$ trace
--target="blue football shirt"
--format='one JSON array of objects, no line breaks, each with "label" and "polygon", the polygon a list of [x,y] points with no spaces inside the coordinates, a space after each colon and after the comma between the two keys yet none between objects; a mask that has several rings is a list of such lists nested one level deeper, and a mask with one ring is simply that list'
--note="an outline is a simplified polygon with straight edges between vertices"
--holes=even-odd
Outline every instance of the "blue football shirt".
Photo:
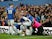
[{"label": "blue football shirt", "polygon": [[8,19],[14,19],[14,17],[15,9],[10,7],[8,8],[7,9]]}]

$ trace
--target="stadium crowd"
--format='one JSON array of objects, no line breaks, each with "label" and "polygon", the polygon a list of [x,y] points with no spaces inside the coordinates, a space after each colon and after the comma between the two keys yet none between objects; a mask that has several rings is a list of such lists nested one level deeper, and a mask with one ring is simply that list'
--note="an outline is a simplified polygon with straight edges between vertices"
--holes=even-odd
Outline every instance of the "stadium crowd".
[{"label": "stadium crowd", "polygon": [[[43,30],[43,27],[52,27],[52,4],[47,4],[39,6],[29,5],[25,5],[21,3],[20,4],[19,6],[13,7],[15,6],[11,3],[10,5],[9,3],[9,7],[0,7],[0,26],[8,26],[12,25],[13,29],[14,28],[13,25],[18,29],[24,31],[22,32],[28,35],[29,34],[29,36],[31,32],[34,36],[34,33],[37,33],[33,31],[37,30],[35,29],[38,29],[37,34],[42,34]],[[15,31],[16,32],[18,30],[14,29]],[[30,33],[26,33],[28,30],[29,32]],[[12,11],[11,12],[11,10],[12,10]],[[29,31],[29,30],[30,30],[31,31]]]}]

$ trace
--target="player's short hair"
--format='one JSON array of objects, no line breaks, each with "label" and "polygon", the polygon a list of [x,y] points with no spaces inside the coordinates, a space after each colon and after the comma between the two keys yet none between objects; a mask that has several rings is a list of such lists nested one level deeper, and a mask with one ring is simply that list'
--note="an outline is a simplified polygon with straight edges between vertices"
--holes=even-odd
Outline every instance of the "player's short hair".
[{"label": "player's short hair", "polygon": [[10,3],[9,6],[14,5],[13,3]]}]

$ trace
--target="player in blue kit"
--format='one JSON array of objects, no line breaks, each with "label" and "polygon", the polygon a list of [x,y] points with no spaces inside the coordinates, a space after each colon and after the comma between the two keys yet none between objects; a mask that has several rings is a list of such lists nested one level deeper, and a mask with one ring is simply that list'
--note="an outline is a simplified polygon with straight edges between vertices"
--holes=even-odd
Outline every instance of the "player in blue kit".
[{"label": "player in blue kit", "polygon": [[14,20],[15,12],[14,5],[13,4],[9,4],[11,5],[7,8],[7,12],[8,22],[9,27],[10,25],[9,30],[9,34],[13,34],[15,32],[16,34],[17,30],[16,27],[14,25]]},{"label": "player in blue kit", "polygon": [[14,21],[14,17],[15,11],[14,6],[15,5],[11,4],[10,5],[7,9],[7,10],[8,22],[11,22],[9,23],[7,24],[9,25],[13,25]]}]

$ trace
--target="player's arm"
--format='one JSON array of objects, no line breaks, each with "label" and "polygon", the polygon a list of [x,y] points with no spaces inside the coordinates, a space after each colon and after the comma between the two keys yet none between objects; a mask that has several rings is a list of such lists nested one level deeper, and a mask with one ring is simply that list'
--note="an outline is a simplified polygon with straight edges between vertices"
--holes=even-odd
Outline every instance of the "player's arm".
[{"label": "player's arm", "polygon": [[49,22],[49,19],[46,19],[42,24],[44,25],[46,22]]},{"label": "player's arm", "polygon": [[13,13],[14,19],[15,17],[16,10],[14,8]]},{"label": "player's arm", "polygon": [[29,18],[24,17],[22,18],[26,21],[22,23],[23,25],[30,26],[31,24],[31,20],[27,19]]}]

